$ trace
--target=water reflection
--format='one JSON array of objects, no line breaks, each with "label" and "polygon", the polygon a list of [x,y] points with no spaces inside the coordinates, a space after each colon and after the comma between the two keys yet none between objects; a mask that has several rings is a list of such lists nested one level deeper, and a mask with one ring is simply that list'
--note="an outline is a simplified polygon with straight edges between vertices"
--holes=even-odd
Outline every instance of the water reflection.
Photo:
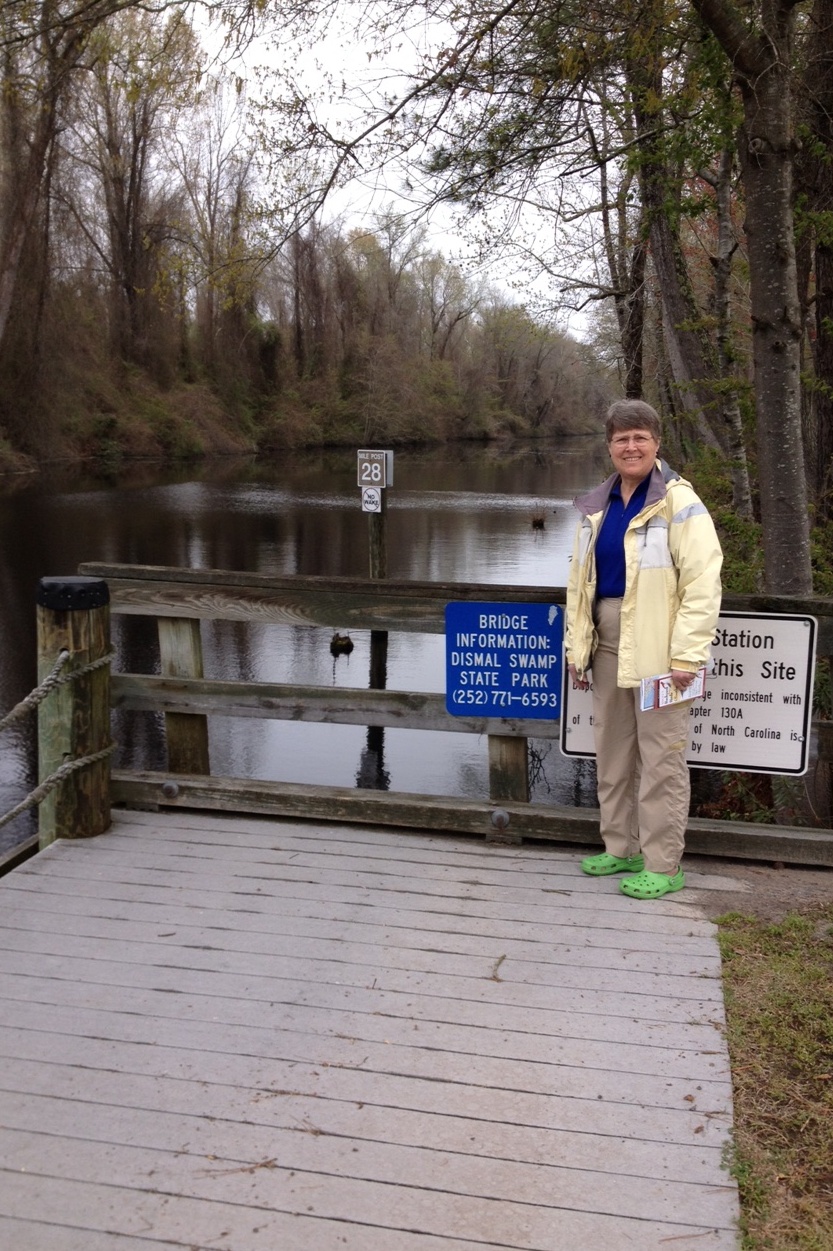
[{"label": "water reflection", "polygon": [[[181,470],[144,464],[108,481],[74,469],[0,480],[0,712],[4,713],[35,685],[35,590],[39,576],[70,574],[85,560],[243,570],[279,574],[367,576],[368,568],[368,519],[360,510],[354,450],[291,454],[277,462],[226,460]],[[584,439],[509,448],[437,448],[396,451],[395,486],[388,493],[387,559],[390,578],[563,586],[574,526],[573,495],[600,479],[607,465],[603,442]],[[210,750],[214,772],[271,779],[481,797],[487,794],[486,744],[469,735],[217,718],[210,723]],[[354,652],[335,658],[329,652],[330,633],[310,629],[221,622],[202,624],[206,675],[234,679],[367,688],[373,642],[370,632],[353,632]],[[445,641],[438,635],[391,635],[384,660],[384,683],[389,689],[443,691]],[[0,743],[0,815],[27,794],[36,776],[35,726],[32,719],[5,732]],[[119,764],[130,767],[165,768],[163,717],[123,713],[113,718]],[[113,616],[113,636],[121,672],[159,672],[156,626],[151,619]],[[544,802],[593,802],[584,762],[563,760],[556,749],[546,754],[532,796]],[[0,846],[13,843],[34,830],[34,818],[26,815],[0,831]]]},{"label": "water reflection", "polygon": [[[356,780],[357,787],[367,789],[390,790],[390,775],[384,764],[385,728],[380,726],[368,726],[366,744],[361,754]],[[370,631],[369,690],[385,690],[387,685],[387,668],[389,641],[389,634],[385,631]]]}]

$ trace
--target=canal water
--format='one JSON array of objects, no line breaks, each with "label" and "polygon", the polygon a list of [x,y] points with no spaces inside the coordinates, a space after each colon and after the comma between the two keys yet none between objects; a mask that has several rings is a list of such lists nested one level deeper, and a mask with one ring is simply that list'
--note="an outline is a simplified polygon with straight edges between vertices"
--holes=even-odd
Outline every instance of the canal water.
[{"label": "canal water", "polygon": [[[354,450],[288,454],[275,461],[224,460],[175,469],[143,464],[109,480],[75,469],[0,479],[0,715],[4,715],[36,685],[35,594],[39,577],[72,575],[87,560],[307,575],[368,575],[368,517],[361,512]],[[387,493],[388,576],[394,579],[546,586],[564,586],[576,517],[571,499],[606,475],[608,462],[601,438],[500,447],[447,446],[396,451],[393,485]],[[365,728],[217,718],[208,723],[213,774],[483,798],[488,795],[486,742],[473,735],[389,729],[372,737]],[[352,631],[353,652],[334,658],[329,648],[332,631],[226,622],[202,623],[206,677],[353,687],[368,686],[370,633]],[[444,688],[444,639],[437,635],[390,635],[387,689],[441,692]],[[533,740],[533,799],[543,803],[593,804],[596,798],[591,764],[561,757],[557,745]],[[36,780],[35,716],[29,716],[0,735],[0,817],[28,794]],[[163,718],[148,713],[114,717],[118,767],[165,769]],[[113,616],[118,671],[154,673],[160,671],[154,620]],[[36,817],[26,812],[0,830],[0,851],[35,832]]]}]

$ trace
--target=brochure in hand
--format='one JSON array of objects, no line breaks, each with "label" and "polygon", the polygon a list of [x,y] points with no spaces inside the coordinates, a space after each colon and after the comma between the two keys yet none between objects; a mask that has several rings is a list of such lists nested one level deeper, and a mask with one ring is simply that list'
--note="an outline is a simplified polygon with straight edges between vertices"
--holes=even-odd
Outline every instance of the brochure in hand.
[{"label": "brochure in hand", "polygon": [[678,690],[673,684],[670,672],[642,679],[640,695],[640,710],[646,711],[676,703],[703,698],[705,694],[706,667],[702,665],[696,673],[692,682],[685,691]]}]

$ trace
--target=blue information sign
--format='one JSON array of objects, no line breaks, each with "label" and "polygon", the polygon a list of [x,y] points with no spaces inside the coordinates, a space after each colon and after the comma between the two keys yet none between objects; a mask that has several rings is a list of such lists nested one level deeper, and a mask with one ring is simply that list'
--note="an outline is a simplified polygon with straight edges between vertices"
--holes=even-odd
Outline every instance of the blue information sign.
[{"label": "blue information sign", "polygon": [[556,719],[560,716],[563,639],[563,611],[555,604],[485,603],[455,602],[447,605],[445,611],[446,641],[446,708],[450,714],[472,716]]}]

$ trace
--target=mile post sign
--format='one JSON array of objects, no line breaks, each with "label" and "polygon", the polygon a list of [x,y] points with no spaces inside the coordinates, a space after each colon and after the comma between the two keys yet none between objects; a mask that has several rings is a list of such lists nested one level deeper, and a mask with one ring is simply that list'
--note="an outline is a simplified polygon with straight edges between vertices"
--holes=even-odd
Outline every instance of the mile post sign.
[{"label": "mile post sign", "polygon": [[458,602],[445,605],[446,659],[446,708],[451,715],[502,718],[523,718],[556,719],[560,716],[563,655],[563,610],[555,604]]}]

